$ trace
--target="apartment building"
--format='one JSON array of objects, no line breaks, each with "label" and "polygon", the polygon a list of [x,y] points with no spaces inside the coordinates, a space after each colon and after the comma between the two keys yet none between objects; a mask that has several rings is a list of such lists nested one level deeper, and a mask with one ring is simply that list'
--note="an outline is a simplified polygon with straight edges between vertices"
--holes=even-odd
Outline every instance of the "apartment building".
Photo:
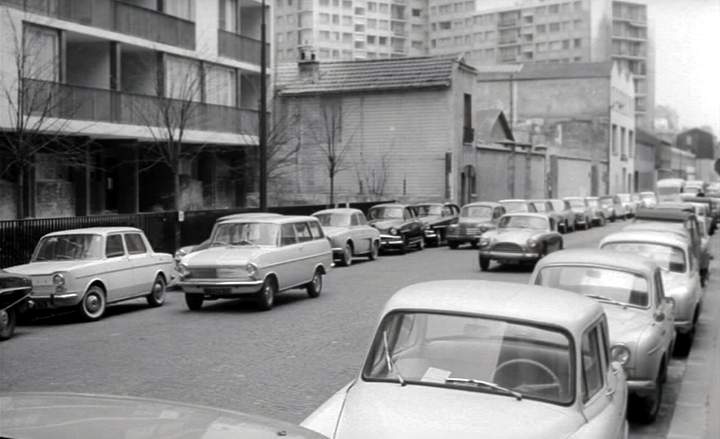
[{"label": "apartment building", "polygon": [[292,62],[297,59],[299,46],[313,46],[319,60],[335,60],[376,59],[421,55],[426,54],[426,29],[428,0],[387,0],[377,1],[355,0],[277,0],[274,12],[274,42],[276,62]]},{"label": "apartment building", "polygon": [[161,210],[237,207],[252,202],[255,192],[250,164],[256,155],[261,51],[260,28],[262,9],[260,0],[34,0],[0,0],[0,89],[4,90],[0,103],[0,218],[64,216]]}]

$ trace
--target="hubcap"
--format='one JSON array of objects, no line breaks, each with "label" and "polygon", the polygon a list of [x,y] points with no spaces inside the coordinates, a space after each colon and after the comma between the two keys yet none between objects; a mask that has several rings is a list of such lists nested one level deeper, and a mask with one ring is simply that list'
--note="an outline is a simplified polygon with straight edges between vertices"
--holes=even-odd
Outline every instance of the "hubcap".
[{"label": "hubcap", "polygon": [[154,287],[153,292],[155,297],[157,298],[161,298],[163,294],[163,286],[162,282],[158,280],[155,284]]},{"label": "hubcap", "polygon": [[9,314],[8,312],[4,310],[0,310],[0,328],[4,328],[8,326],[10,321]]},{"label": "hubcap", "polygon": [[87,309],[89,313],[93,314],[97,313],[101,306],[101,299],[95,294],[90,294],[86,299],[85,304],[86,302],[86,309]]},{"label": "hubcap", "polygon": [[316,291],[319,291],[321,287],[322,281],[320,275],[319,275],[316,273],[313,280],[313,285]]},{"label": "hubcap", "polygon": [[345,252],[345,262],[346,264],[350,262],[352,258],[352,252],[350,248],[351,247],[346,247]]}]

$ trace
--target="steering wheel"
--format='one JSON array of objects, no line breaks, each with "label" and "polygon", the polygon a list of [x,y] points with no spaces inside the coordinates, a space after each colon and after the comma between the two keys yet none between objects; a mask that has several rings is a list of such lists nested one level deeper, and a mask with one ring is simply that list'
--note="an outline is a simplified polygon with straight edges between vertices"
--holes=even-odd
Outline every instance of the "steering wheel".
[{"label": "steering wheel", "polygon": [[549,368],[545,365],[535,360],[523,358],[516,358],[504,362],[497,366],[492,377],[493,382],[503,385],[502,383],[498,383],[497,376],[505,369],[513,365],[524,364],[532,366],[538,369],[550,378],[552,382],[544,383],[523,383],[519,385],[509,386],[513,389],[522,392],[532,392],[555,391],[558,397],[560,396],[561,383],[559,377]]}]

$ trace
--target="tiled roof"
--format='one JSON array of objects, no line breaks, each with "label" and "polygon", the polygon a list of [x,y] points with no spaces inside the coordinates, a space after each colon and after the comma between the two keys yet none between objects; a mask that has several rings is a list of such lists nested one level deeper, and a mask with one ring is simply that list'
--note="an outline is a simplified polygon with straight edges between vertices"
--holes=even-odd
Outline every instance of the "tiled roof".
[{"label": "tiled roof", "polygon": [[465,65],[459,56],[415,57],[359,61],[321,62],[317,64],[317,74],[301,74],[297,63],[277,65],[277,78],[276,85],[281,95],[379,91],[426,88],[450,87],[455,66],[460,65],[464,68],[474,71],[471,67]]}]

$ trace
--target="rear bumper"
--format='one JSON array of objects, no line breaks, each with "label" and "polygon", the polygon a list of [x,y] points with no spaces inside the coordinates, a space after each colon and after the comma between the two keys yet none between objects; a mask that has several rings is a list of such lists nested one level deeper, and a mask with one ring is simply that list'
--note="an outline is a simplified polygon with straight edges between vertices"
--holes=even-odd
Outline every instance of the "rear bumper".
[{"label": "rear bumper", "polygon": [[177,282],[177,285],[181,288],[181,292],[188,294],[193,294],[202,295],[206,298],[210,299],[215,298],[226,298],[256,293],[262,289],[263,280],[241,281],[227,281],[207,280],[197,279],[199,280]]}]

